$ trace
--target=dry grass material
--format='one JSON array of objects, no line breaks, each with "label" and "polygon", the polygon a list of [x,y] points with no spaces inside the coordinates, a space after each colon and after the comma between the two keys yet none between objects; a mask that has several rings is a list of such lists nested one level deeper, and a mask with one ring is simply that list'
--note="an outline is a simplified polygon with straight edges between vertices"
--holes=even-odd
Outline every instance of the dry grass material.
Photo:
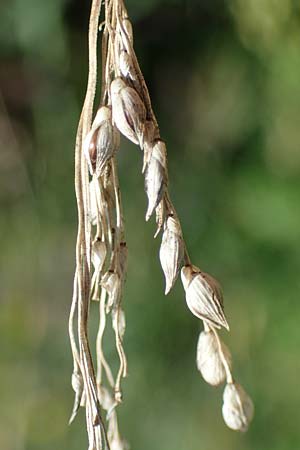
[{"label": "dry grass material", "polygon": [[[92,4],[89,29],[89,73],[87,91],[78,127],[75,154],[75,184],[78,209],[78,232],[76,248],[76,269],[74,279],[74,288],[69,323],[70,339],[74,363],[72,386],[75,392],[75,400],[70,422],[73,421],[80,406],[85,408],[89,450],[124,450],[129,446],[120,436],[117,417],[117,407],[122,400],[122,379],[127,375],[127,363],[123,342],[126,324],[122,301],[123,289],[126,273],[127,251],[116,157],[120,143],[120,132],[143,151],[143,171],[148,202],[146,221],[155,213],[157,226],[155,237],[162,231],[160,259],[166,282],[165,294],[170,292],[180,272],[188,308],[198,318],[203,321],[204,329],[199,338],[197,350],[197,367],[207,382],[215,386],[226,381],[224,396],[223,414],[226,424],[233,429],[245,431],[253,415],[253,405],[249,397],[233,378],[230,352],[220,339],[217,330],[223,327],[230,330],[225,316],[221,289],[216,280],[191,263],[184,240],[181,225],[168,191],[167,148],[163,140],[152,108],[149,94],[134,51],[132,27],[123,0],[105,0],[104,5],[104,21],[101,25],[102,49],[101,101],[94,119],[93,112],[97,81],[97,40],[99,32],[101,0],[94,0]],[[113,373],[107,360],[103,346],[104,331],[108,323],[112,323],[119,366],[117,373]],[[90,303],[93,299],[99,303],[99,324],[96,342],[96,361],[92,360],[88,335]]]}]

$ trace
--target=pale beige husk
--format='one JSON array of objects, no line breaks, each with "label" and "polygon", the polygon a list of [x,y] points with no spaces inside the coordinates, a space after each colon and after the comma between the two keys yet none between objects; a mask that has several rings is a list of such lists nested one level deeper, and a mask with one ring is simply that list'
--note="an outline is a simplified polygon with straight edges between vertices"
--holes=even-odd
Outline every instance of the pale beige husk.
[{"label": "pale beige husk", "polygon": [[219,328],[222,326],[229,330],[229,326],[224,313],[223,303],[223,299],[220,295],[219,290],[215,288],[214,284],[208,282],[207,276],[203,276],[199,268],[188,264],[187,266],[183,267],[181,273],[182,283],[183,283],[186,295],[186,301],[189,308],[194,315],[199,318],[206,321],[214,326]]},{"label": "pale beige husk", "polygon": [[148,221],[155,209],[158,205],[163,197],[165,188],[167,183],[166,147],[163,141],[157,140],[153,146],[151,151],[151,155],[149,161],[146,166],[145,175],[145,189],[147,194],[148,200],[148,208],[146,214],[146,221]]},{"label": "pale beige husk", "polygon": [[180,224],[176,218],[172,216],[168,216],[165,222],[165,228],[163,233],[162,240],[159,253],[161,265],[165,276],[166,283],[165,292],[165,296],[169,293],[173,286],[177,278],[180,269],[184,254],[184,246]]},{"label": "pale beige husk", "polygon": [[[204,331],[200,333],[197,346],[197,352],[196,359],[197,367],[206,382],[214,386],[218,386],[226,380],[226,371],[221,357],[217,340],[213,331]],[[221,351],[230,369],[231,367],[231,355],[229,350],[225,344],[221,342]]]},{"label": "pale beige husk", "polygon": [[222,412],[224,420],[228,427],[234,430],[239,431],[245,432],[248,428],[250,423],[253,418],[254,412],[254,408],[253,403],[251,399],[240,384],[236,383],[231,383],[226,385],[223,396],[223,403]]},{"label": "pale beige husk", "polygon": [[135,144],[141,144],[143,141],[143,136],[144,126],[146,119],[146,109],[138,93],[124,82],[121,78],[116,78],[111,84],[111,93],[112,107],[113,121],[121,133]]}]

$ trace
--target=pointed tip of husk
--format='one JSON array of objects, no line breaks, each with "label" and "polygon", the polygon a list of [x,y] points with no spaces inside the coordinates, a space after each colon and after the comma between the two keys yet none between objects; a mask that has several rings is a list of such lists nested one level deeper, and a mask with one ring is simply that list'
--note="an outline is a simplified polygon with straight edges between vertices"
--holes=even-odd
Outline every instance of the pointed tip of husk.
[{"label": "pointed tip of husk", "polygon": [[77,411],[79,410],[73,410],[69,419],[68,423],[69,427],[73,422],[77,414]]},{"label": "pointed tip of husk", "polygon": [[224,316],[224,320],[222,324],[225,329],[229,332],[230,330],[229,324],[228,323],[225,317]]},{"label": "pointed tip of husk", "polygon": [[[224,328],[229,332],[230,331],[230,327],[224,315],[223,317],[218,317],[218,320],[207,317],[205,319],[210,325],[219,330],[223,327]],[[202,318],[201,318],[202,320],[204,319]]]},{"label": "pointed tip of husk", "polygon": [[157,237],[160,231],[160,228],[158,227],[154,235],[154,239]]},{"label": "pointed tip of husk", "polygon": [[165,295],[169,295],[168,294],[171,290],[172,289],[172,285],[167,285],[165,289]]},{"label": "pointed tip of husk", "polygon": [[219,317],[217,325],[215,322],[214,326],[220,329],[223,327],[224,328],[229,332],[230,330],[229,324],[228,323],[224,315],[221,317]]},{"label": "pointed tip of husk", "polygon": [[154,208],[149,206],[148,207],[145,217],[146,222],[148,222],[153,212]]}]

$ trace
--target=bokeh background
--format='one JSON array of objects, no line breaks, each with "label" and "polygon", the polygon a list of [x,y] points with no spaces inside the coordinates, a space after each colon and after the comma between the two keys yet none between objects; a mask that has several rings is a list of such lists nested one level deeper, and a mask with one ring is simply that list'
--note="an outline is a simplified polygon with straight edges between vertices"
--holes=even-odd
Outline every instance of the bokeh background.
[{"label": "bokeh background", "polygon": [[[120,408],[121,430],[135,450],[296,450],[300,448],[299,327],[300,199],[300,6],[297,0],[127,0],[127,6],[134,25],[136,51],[147,82],[163,136],[168,144],[171,193],[181,218],[184,234],[194,262],[220,280],[224,288],[226,313],[231,325],[231,333],[221,333],[233,354],[235,375],[253,397],[256,407],[255,419],[247,434],[236,433],[226,428],[221,417],[222,388],[212,388],[204,383],[195,366],[195,352],[200,323],[187,311],[180,282],[167,298],[163,296],[164,283],[158,260],[159,239],[153,240],[155,223],[144,223],[146,203],[141,172],[141,155],[135,146],[123,141],[118,157],[130,255],[124,304],[127,316],[126,346],[129,362],[129,377],[125,382],[124,403]],[[81,450],[87,447],[83,410],[71,428],[67,426],[73,400],[70,378],[72,367],[67,331],[74,265],[74,248],[77,222],[73,183],[73,150],[76,129],[87,77],[87,28],[90,2],[65,0],[1,0],[0,9],[0,238],[1,242],[0,321],[0,447],[4,450]],[[114,346],[107,341],[108,356],[115,360]]]}]

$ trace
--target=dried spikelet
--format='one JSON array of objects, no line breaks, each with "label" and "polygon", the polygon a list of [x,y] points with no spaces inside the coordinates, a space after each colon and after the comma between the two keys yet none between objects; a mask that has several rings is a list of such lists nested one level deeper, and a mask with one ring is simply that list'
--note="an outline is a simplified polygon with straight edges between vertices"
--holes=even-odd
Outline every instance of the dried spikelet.
[{"label": "dried spikelet", "polygon": [[[197,367],[206,382],[214,386],[218,385],[225,381],[226,377],[226,372],[219,352],[218,343],[214,334],[213,331],[205,331],[200,333],[197,346],[197,357],[196,359]],[[221,349],[224,357],[229,367],[231,367],[231,356],[229,350],[225,344],[221,342]]]},{"label": "dried spikelet", "polygon": [[156,124],[151,120],[146,120],[144,128],[143,141],[143,148],[144,152],[143,165],[142,172],[143,174],[146,168],[146,167],[150,160],[153,148],[155,144],[156,143],[154,142],[159,140],[159,130]]},{"label": "dried spikelet", "polygon": [[105,242],[101,241],[98,237],[93,241],[92,246],[92,251],[91,258],[95,271],[96,272],[100,272],[103,266],[106,256],[107,252]]},{"label": "dried spikelet", "polygon": [[253,403],[251,399],[242,387],[242,386],[237,383],[231,383],[226,385],[223,396],[223,403],[222,412],[224,420],[227,426],[231,429],[246,432],[253,417],[254,413],[254,408]]},{"label": "dried spikelet", "polygon": [[81,400],[83,395],[84,385],[82,376],[80,372],[76,371],[74,371],[72,375],[71,382],[72,387],[75,393],[75,396],[73,408],[70,419],[69,420],[69,424],[71,424],[75,418],[79,408],[81,404]]},{"label": "dried spikelet", "polygon": [[[131,45],[133,45],[133,30],[132,25],[128,17],[124,17],[121,22],[121,26],[118,22],[117,28],[117,32],[122,34],[123,36],[124,32]],[[129,51],[128,46],[126,40],[125,43],[123,38],[122,40],[123,48],[124,48],[128,51]]]},{"label": "dried spikelet", "polygon": [[121,133],[130,140],[136,144],[139,144],[142,149],[143,141],[143,135],[144,125],[146,118],[146,110],[143,102],[137,92],[132,88],[126,85],[126,83],[120,78],[116,78],[111,84],[111,93],[112,109],[113,121]]},{"label": "dried spikelet", "polygon": [[168,216],[165,222],[165,227],[162,238],[162,241],[159,254],[160,258],[161,265],[164,273],[166,282],[165,294],[166,296],[173,286],[177,278],[180,268],[181,263],[184,253],[184,246],[182,236],[181,228],[177,218],[172,216]]},{"label": "dried spikelet", "polygon": [[123,50],[120,52],[119,59],[119,66],[122,76],[127,79],[136,80],[136,72],[131,58],[127,51]]},{"label": "dried spikelet", "polygon": [[92,243],[91,254],[91,260],[94,267],[94,271],[91,282],[91,288],[92,300],[96,301],[100,300],[99,284],[101,273],[106,257],[107,253],[106,244],[97,236]]},{"label": "dried spikelet", "polygon": [[97,155],[96,143],[97,139],[98,129],[91,129],[89,133],[87,134],[83,144],[83,150],[88,163],[89,170],[92,175],[94,172],[96,163]]},{"label": "dried spikelet", "polygon": [[92,126],[91,130],[85,138],[83,146],[84,152],[88,162],[91,174],[95,173],[98,178],[101,175],[107,162],[114,154],[119,146],[120,137],[117,129],[112,124],[111,108],[103,106],[98,111]]},{"label": "dried spikelet", "polygon": [[182,268],[181,275],[182,282],[186,293],[186,301],[189,308],[194,315],[199,318],[206,321],[219,329],[222,326],[229,330],[228,324],[224,314],[223,305],[223,297],[220,295],[221,291],[217,282],[210,276],[201,272],[200,269],[192,265],[187,265]]},{"label": "dried spikelet", "polygon": [[148,200],[148,208],[146,214],[146,221],[148,221],[152,214],[155,208],[157,207],[163,196],[166,184],[167,184],[167,173],[166,152],[166,148],[165,144],[162,140],[158,140],[154,144],[149,162],[146,167],[145,174],[145,190],[147,194]]},{"label": "dried spikelet", "polygon": [[114,406],[114,402],[115,404],[113,397],[109,391],[108,389],[101,385],[98,387],[99,400],[102,407],[104,409],[107,411],[110,411]]},{"label": "dried spikelet", "polygon": [[96,144],[97,155],[95,164],[94,169],[96,176],[98,177],[102,174],[107,162],[115,153],[119,146],[120,138],[119,131],[113,126],[111,121],[105,121],[100,127],[98,131],[97,137]]},{"label": "dried spikelet", "polygon": [[112,306],[117,302],[120,297],[121,287],[121,283],[120,278],[118,274],[112,271],[107,271],[103,276],[101,280],[101,285],[106,291],[108,295],[108,299],[106,311],[108,313],[111,309]]}]

